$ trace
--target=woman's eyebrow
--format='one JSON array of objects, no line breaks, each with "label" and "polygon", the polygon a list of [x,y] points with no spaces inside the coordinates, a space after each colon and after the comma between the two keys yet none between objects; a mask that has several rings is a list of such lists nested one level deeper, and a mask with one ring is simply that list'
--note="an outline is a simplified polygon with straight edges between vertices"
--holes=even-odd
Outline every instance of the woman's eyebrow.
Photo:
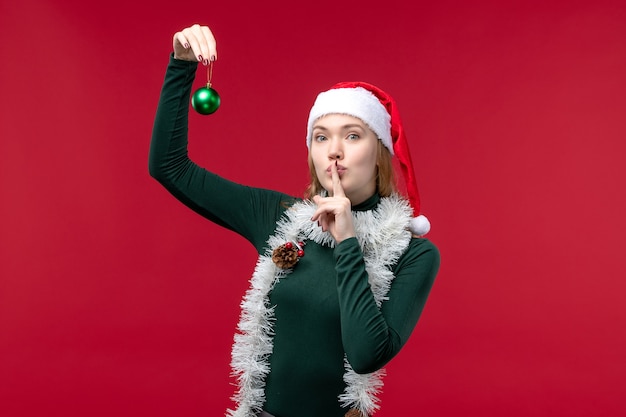
[{"label": "woman's eyebrow", "polygon": [[[348,124],[340,127],[341,130],[348,130],[354,128],[358,128],[363,129],[363,126],[359,124]],[[320,130],[326,131],[330,130],[326,127],[322,125],[317,125],[313,127],[313,130],[319,129]]]},{"label": "woman's eyebrow", "polygon": [[364,129],[363,128],[363,126],[359,124],[348,124],[341,127],[343,128],[341,129],[346,130],[356,128]]}]

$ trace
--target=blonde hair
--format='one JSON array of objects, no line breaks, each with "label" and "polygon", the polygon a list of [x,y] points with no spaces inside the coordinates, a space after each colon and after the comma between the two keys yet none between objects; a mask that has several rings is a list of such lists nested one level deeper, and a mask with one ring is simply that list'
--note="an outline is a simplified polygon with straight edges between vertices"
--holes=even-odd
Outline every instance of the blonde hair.
[{"label": "blonde hair", "polygon": [[[378,194],[382,197],[387,197],[397,191],[395,176],[392,160],[392,155],[382,142],[378,139],[377,160],[377,166],[376,187]],[[314,196],[320,194],[324,190],[317,176],[315,168],[312,159],[311,155],[309,152],[308,161],[310,181],[304,193],[305,199],[310,199]]]}]

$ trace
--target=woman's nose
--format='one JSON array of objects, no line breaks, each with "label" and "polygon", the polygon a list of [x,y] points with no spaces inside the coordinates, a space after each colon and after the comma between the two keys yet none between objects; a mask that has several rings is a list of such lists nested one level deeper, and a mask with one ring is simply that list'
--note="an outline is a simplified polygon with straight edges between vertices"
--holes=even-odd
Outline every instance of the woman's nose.
[{"label": "woman's nose", "polygon": [[328,149],[329,159],[333,160],[342,159],[343,157],[343,151],[342,144],[340,140],[331,140],[331,141],[330,145]]}]

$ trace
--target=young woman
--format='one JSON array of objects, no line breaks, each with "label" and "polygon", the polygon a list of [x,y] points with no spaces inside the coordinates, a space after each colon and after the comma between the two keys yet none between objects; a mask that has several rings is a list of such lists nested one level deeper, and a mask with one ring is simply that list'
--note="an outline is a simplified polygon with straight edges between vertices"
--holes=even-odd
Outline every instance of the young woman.
[{"label": "young woman", "polygon": [[[421,237],[429,230],[428,220],[419,215],[419,203],[407,145],[394,101],[379,88],[365,83],[341,83],[318,96],[310,112],[307,129],[311,183],[304,199],[236,184],[195,165],[187,156],[187,129],[190,95],[197,65],[217,59],[216,41],[208,27],[195,25],[176,33],[155,120],[150,153],[150,173],[174,196],[202,216],[245,237],[258,251],[259,259],[242,304],[242,312],[232,351],[232,366],[239,386],[233,398],[237,404],[228,416],[320,417],[369,416],[379,408],[376,396],[382,385],[383,367],[400,351],[417,323],[439,267],[439,252],[430,241]],[[399,159],[408,187],[408,200],[396,193],[392,154]]]}]

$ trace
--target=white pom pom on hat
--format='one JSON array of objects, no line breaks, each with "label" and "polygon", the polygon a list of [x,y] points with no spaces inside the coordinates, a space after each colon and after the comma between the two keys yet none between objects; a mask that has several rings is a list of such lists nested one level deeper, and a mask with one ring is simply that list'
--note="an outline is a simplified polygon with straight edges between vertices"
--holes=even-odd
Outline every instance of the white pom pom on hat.
[{"label": "white pom pom on hat", "polygon": [[341,82],[318,95],[310,112],[307,125],[307,146],[310,150],[313,124],[316,120],[327,114],[346,114],[361,119],[376,134],[383,144],[398,160],[406,186],[408,199],[415,216],[411,221],[409,227],[412,233],[421,237],[430,231],[430,223],[426,217],[420,213],[420,198],[407,141],[404,132],[395,100],[381,89],[371,84],[363,82]]}]

